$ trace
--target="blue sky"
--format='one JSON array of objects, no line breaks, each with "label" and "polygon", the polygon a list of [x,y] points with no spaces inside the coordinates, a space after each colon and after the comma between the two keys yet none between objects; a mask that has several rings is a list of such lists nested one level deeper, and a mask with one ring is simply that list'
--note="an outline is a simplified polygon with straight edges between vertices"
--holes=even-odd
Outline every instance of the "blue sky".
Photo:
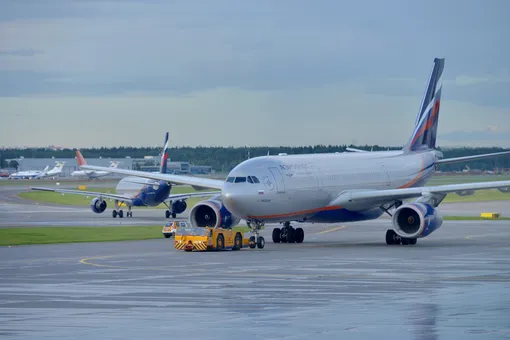
[{"label": "blue sky", "polygon": [[176,145],[249,145],[360,144],[400,145],[406,142],[410,134],[434,57],[446,57],[438,145],[443,146],[510,146],[510,47],[508,43],[510,2],[504,0],[482,1],[440,1],[412,2],[403,0],[373,1],[195,1],[7,1],[0,2],[0,109],[4,116],[0,129],[0,146],[47,145],[52,144],[73,147],[124,145],[161,145],[166,130],[171,131],[171,142]]}]

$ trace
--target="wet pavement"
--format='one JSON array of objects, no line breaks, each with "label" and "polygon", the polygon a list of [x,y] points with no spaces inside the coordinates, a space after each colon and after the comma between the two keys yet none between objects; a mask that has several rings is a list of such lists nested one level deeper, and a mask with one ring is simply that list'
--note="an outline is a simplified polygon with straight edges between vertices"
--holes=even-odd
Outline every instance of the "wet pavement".
[{"label": "wet pavement", "polygon": [[264,230],[267,242],[263,250],[244,250],[237,252],[187,253],[174,251],[171,240],[162,239],[149,241],[0,247],[0,336],[4,339],[180,339],[238,339],[337,339],[510,339],[510,226],[508,221],[480,222],[446,221],[440,229],[414,246],[386,246],[383,235],[389,225],[387,219],[377,221],[324,227],[305,225],[306,235],[304,244],[273,244],[270,240],[271,227]]}]

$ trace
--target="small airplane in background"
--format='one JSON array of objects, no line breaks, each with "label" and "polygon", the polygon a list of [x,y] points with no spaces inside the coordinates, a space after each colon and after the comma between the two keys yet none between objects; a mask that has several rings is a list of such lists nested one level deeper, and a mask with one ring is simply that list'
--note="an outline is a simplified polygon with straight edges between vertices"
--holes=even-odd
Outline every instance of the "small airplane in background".
[{"label": "small airplane in background", "polygon": [[[154,180],[137,177],[125,177],[119,181],[116,187],[115,194],[67,189],[60,189],[33,187],[29,190],[40,191],[47,191],[65,194],[71,194],[87,196],[95,196],[90,203],[91,210],[95,213],[103,213],[107,207],[107,199],[114,200],[115,206],[111,216],[114,218],[123,218],[122,204],[128,207],[126,217],[132,217],[132,207],[154,207],[163,204],[168,208],[165,213],[166,218],[172,217],[174,218],[185,211],[187,207],[186,199],[193,197],[208,197],[219,194],[219,191],[209,192],[202,192],[178,194],[171,194],[172,184],[163,180]],[[168,150],[168,139],[169,135],[167,131],[161,161],[160,170],[160,174],[165,174],[167,170]],[[76,153],[80,165],[87,164],[79,149]]]},{"label": "small airplane in background", "polygon": [[[72,178],[73,177],[83,178],[87,178],[91,180],[96,179],[110,175],[111,175],[111,173],[106,171],[88,170],[77,170],[71,173]],[[77,150],[76,155],[78,160],[78,164],[80,167],[84,165],[88,165],[85,159],[79,150]],[[117,168],[119,164],[119,162],[115,161],[110,161],[111,165],[110,164],[110,168]]]},{"label": "small airplane in background", "polygon": [[48,165],[42,171],[34,170],[17,172],[10,175],[8,179],[41,179],[51,177],[56,177],[61,173],[64,166],[65,162],[57,162],[54,168],[50,170]]}]

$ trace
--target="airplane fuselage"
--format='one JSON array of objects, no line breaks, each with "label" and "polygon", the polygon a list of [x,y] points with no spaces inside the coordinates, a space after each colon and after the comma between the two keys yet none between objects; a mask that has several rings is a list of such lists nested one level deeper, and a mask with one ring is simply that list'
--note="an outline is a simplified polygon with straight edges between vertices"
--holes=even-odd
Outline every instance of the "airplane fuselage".
[{"label": "airplane fuselage", "polygon": [[[222,191],[222,198],[225,205],[231,212],[244,219],[252,219],[268,222],[303,221],[331,223],[375,219],[381,216],[383,212],[378,206],[359,206],[346,208],[330,204],[342,191],[350,189],[361,190],[391,189],[422,186],[434,175],[436,155],[434,151],[404,154],[400,151],[379,152],[269,156],[253,158],[238,165],[229,175]],[[247,176],[255,176],[260,183],[250,183]]]},{"label": "airplane fuselage", "polygon": [[132,197],[133,206],[157,206],[164,202],[168,197],[172,187],[164,181],[157,181],[135,177],[126,177],[119,181],[116,187],[116,193]]}]

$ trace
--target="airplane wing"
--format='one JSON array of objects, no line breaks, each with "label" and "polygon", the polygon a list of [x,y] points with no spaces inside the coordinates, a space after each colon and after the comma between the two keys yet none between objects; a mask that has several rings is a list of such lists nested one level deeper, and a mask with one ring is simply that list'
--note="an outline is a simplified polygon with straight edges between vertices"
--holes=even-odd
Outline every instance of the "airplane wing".
[{"label": "airplane wing", "polygon": [[139,177],[165,181],[176,184],[182,184],[191,185],[195,187],[200,187],[216,189],[222,189],[224,182],[223,180],[212,179],[206,178],[178,175],[166,174],[124,169],[105,167],[96,166],[88,165],[81,165],[80,167],[83,169],[101,171]]},{"label": "airplane wing", "polygon": [[330,204],[343,206],[353,204],[369,204],[373,203],[374,206],[386,203],[390,201],[407,199],[434,194],[446,194],[456,192],[472,191],[492,189],[499,189],[500,191],[510,193],[510,181],[495,181],[491,182],[469,183],[423,187],[396,189],[374,190],[347,190],[340,193]]},{"label": "airplane wing", "polygon": [[85,191],[80,190],[64,189],[40,188],[42,187],[31,187],[30,190],[39,191],[43,191],[59,193],[64,194],[73,194],[87,196],[92,196],[99,197],[105,199],[113,199],[127,204],[131,204],[133,200],[129,196],[113,194],[97,192]]},{"label": "airplane wing", "polygon": [[166,201],[172,201],[176,200],[187,199],[193,197],[208,197],[222,193],[220,191],[216,191],[214,192],[209,192],[193,193],[173,194],[169,195],[169,196]]},{"label": "airplane wing", "polygon": [[469,156],[452,158],[446,159],[441,159],[436,161],[436,164],[440,165],[441,164],[449,164],[454,163],[463,162],[481,159],[487,158],[504,155],[510,154],[510,151],[506,151],[502,152],[486,154],[485,154]]}]

